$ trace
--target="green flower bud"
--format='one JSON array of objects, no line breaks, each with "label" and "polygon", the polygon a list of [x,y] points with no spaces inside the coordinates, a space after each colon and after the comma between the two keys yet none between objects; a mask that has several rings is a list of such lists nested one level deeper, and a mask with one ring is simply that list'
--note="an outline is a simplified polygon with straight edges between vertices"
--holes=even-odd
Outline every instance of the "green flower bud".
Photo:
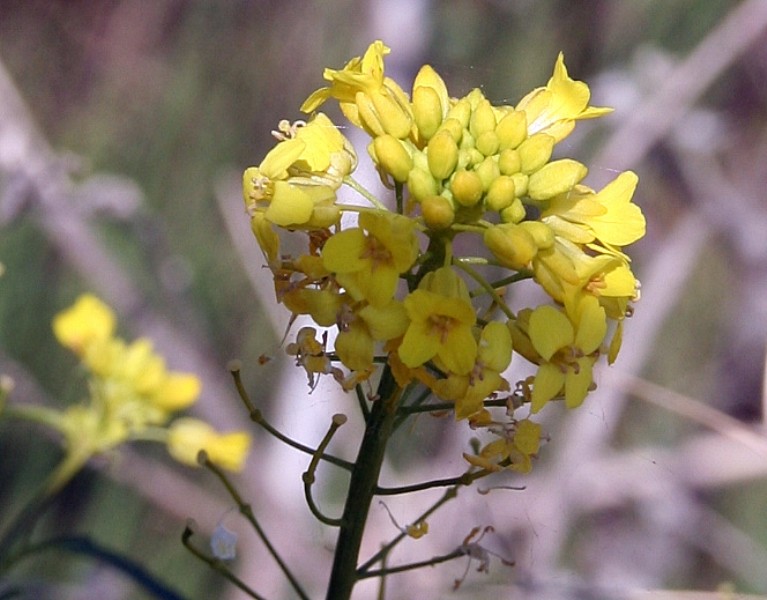
[{"label": "green flower bud", "polygon": [[515,193],[517,197],[521,197],[527,194],[529,178],[528,176],[522,173],[516,173],[511,176],[515,185]]},{"label": "green flower bud", "polygon": [[492,107],[489,102],[483,98],[479,103],[476,109],[472,112],[469,124],[469,130],[476,139],[485,132],[494,131],[496,127],[496,118]]},{"label": "green flower bud", "polygon": [[514,180],[510,177],[502,175],[493,181],[488,190],[486,197],[486,205],[489,210],[499,212],[510,206],[516,200]]},{"label": "green flower bud", "polygon": [[428,196],[436,195],[438,191],[437,183],[430,172],[419,167],[415,167],[409,172],[407,184],[410,194],[416,201],[421,202]]},{"label": "green flower bud", "polygon": [[550,159],[553,149],[555,141],[553,137],[542,133],[537,133],[525,140],[518,148],[521,162],[521,172],[529,174],[541,168]]},{"label": "green flower bud", "polygon": [[527,137],[527,124],[526,113],[523,111],[511,111],[499,121],[495,131],[500,143],[500,149],[504,150],[508,148],[517,148]]},{"label": "green flower bud", "polygon": [[503,223],[518,223],[524,219],[526,215],[526,211],[524,205],[518,197],[513,200],[511,205],[500,212],[500,216]]},{"label": "green flower bud", "polygon": [[554,233],[550,227],[544,223],[539,221],[523,221],[518,225],[527,231],[533,238],[539,250],[544,250],[550,248],[554,245]]},{"label": "green flower bud", "polygon": [[484,243],[493,254],[504,266],[517,270],[526,268],[537,253],[538,248],[532,235],[520,225],[512,223],[504,223],[485,230],[484,237]]},{"label": "green flower bud", "polygon": [[464,133],[464,128],[459,121],[453,118],[447,118],[442,124],[438,131],[447,130],[456,143],[456,144],[461,143]]},{"label": "green flower bud", "polygon": [[452,204],[448,199],[441,196],[434,195],[424,198],[421,202],[421,209],[425,224],[431,229],[440,230],[448,228],[453,223],[455,215],[454,209]]},{"label": "green flower bud", "polygon": [[483,186],[482,181],[478,175],[472,171],[461,170],[456,172],[453,176],[450,186],[455,200],[463,206],[468,207],[476,205],[482,197],[483,191]]},{"label": "green flower bud", "polygon": [[455,119],[461,124],[461,128],[468,128],[472,111],[470,103],[465,97],[456,103],[448,112],[447,119]]},{"label": "green flower bud", "polygon": [[410,155],[402,143],[393,136],[388,134],[374,138],[372,145],[375,156],[374,158],[384,171],[390,174],[396,182],[403,183],[408,180],[408,176],[413,166],[413,161]]},{"label": "green flower bud", "polygon": [[571,159],[562,159],[547,164],[534,173],[530,175],[527,193],[533,200],[541,200],[548,199],[570,190],[585,177],[588,171],[586,166]]},{"label": "green flower bud", "polygon": [[512,175],[519,172],[521,168],[521,160],[518,150],[507,148],[500,153],[498,162],[501,173],[505,175]]},{"label": "green flower bud", "polygon": [[412,109],[416,125],[420,134],[420,138],[427,141],[435,134],[442,122],[442,107],[439,95],[432,87],[416,87],[413,92]]},{"label": "green flower bud", "polygon": [[476,141],[476,148],[485,156],[490,156],[496,154],[499,148],[499,141],[494,131],[488,131],[481,134]]},{"label": "green flower bud", "polygon": [[454,170],[458,161],[458,147],[454,139],[449,132],[441,129],[429,142],[427,148],[427,155],[429,168],[431,172],[437,180],[443,180],[448,178]]},{"label": "green flower bud", "polygon": [[482,182],[484,192],[490,189],[491,184],[500,176],[500,171],[497,162],[491,157],[486,157],[475,170]]}]

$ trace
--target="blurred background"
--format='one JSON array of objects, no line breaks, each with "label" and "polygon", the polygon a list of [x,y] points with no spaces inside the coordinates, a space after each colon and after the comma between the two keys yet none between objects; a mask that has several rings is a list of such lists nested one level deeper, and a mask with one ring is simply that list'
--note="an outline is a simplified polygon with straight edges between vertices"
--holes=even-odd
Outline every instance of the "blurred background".
[{"label": "blurred background", "polygon": [[[387,579],[389,598],[681,598],[683,591],[767,594],[767,439],[763,423],[767,283],[767,3],[761,0],[580,0],[293,0],[112,0],[108,1],[0,0],[0,263],[0,371],[17,382],[11,401],[64,406],[83,392],[72,380],[77,361],[57,345],[50,332],[50,318],[83,291],[92,291],[116,308],[125,337],[150,336],[173,368],[200,374],[205,391],[194,411],[224,430],[249,425],[224,366],[233,356],[243,359],[246,388],[277,427],[311,445],[318,443],[335,411],[353,415],[357,403],[323,380],[314,392],[278,347],[288,318],[273,306],[271,285],[242,206],[239,185],[242,170],[261,161],[279,119],[300,119],[299,104],[321,84],[323,67],[340,67],[378,37],[393,48],[386,69],[407,91],[420,64],[432,63],[456,97],[480,86],[493,103],[515,103],[532,88],[545,84],[562,49],[571,75],[592,85],[592,104],[617,109],[608,118],[584,122],[557,150],[591,166],[588,183],[599,188],[625,168],[640,174],[636,200],[648,218],[648,236],[630,250],[643,297],[626,329],[622,354],[615,366],[598,372],[599,389],[578,412],[550,406],[544,425],[550,437],[529,476],[502,476],[487,485],[526,485],[526,491],[465,489],[430,520],[429,536],[407,542],[390,558],[393,564],[451,552],[475,526],[494,526],[482,545],[517,564],[513,568],[491,557],[489,575],[471,571],[457,593],[450,591],[467,566],[462,560]],[[161,449],[136,445],[85,469],[56,501],[37,530],[40,536],[69,532],[83,534],[140,561],[184,597],[240,599],[244,596],[184,550],[179,539],[187,518],[194,517],[203,538],[220,522],[240,535],[236,573],[266,598],[292,598],[286,582],[209,473],[174,466]],[[311,519],[301,496],[300,476],[308,460],[258,431],[246,472],[236,479],[271,537],[313,597],[323,596],[335,535]],[[0,583],[0,597],[23,585],[22,598],[133,599],[153,597],[119,573],[75,554],[48,553],[22,563]],[[423,415],[402,431],[384,478],[388,485],[459,475],[471,433],[465,425]],[[0,526],[9,519],[61,455],[56,440],[37,427],[0,420]],[[399,523],[409,523],[440,496],[439,490],[386,501]],[[339,514],[346,480],[330,467],[321,468],[322,503],[327,513]],[[363,556],[397,533],[382,506],[374,505]],[[333,451],[352,459],[360,426],[351,422],[335,437]],[[358,598],[374,598],[375,585],[359,585]]]}]

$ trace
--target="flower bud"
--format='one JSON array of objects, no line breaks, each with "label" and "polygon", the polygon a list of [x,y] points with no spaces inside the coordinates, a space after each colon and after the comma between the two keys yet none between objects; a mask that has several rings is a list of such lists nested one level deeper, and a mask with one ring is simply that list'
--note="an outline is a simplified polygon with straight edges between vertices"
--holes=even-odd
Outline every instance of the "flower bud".
[{"label": "flower bud", "polygon": [[412,123],[411,115],[392,97],[387,94],[379,92],[373,92],[371,96],[373,104],[378,115],[379,120],[385,132],[399,139],[406,139],[410,134]]},{"label": "flower bud", "polygon": [[373,137],[377,137],[386,133],[370,96],[360,91],[356,93],[355,102],[357,108],[359,120],[364,129]]},{"label": "flower bud", "polygon": [[427,148],[427,155],[429,168],[431,172],[437,180],[442,180],[446,179],[451,175],[455,168],[458,160],[458,147],[454,139],[448,131],[440,130],[429,142]]},{"label": "flower bud", "polygon": [[447,119],[456,119],[460,124],[462,129],[469,127],[469,123],[472,112],[470,102],[465,98],[461,98],[448,112]]},{"label": "flower bud", "polygon": [[517,148],[527,137],[527,124],[526,113],[523,111],[511,111],[499,121],[495,131],[500,143],[500,149],[504,150],[508,148]]},{"label": "flower bud", "polygon": [[586,176],[588,169],[582,164],[571,159],[562,159],[547,164],[534,173],[530,175],[527,194],[533,199],[538,200],[548,199],[570,190]]},{"label": "flower bud", "polygon": [[490,156],[497,153],[499,146],[499,141],[497,136],[494,131],[488,131],[481,134],[476,141],[476,149],[485,156]]},{"label": "flower bud", "polygon": [[411,196],[415,201],[422,202],[426,197],[438,194],[437,183],[429,171],[416,167],[411,170],[408,175],[407,185]]},{"label": "flower bud", "polygon": [[425,224],[431,229],[438,230],[444,229],[452,225],[455,215],[452,203],[446,197],[434,195],[424,198],[421,202],[421,209]]},{"label": "flower bud", "polygon": [[483,191],[483,185],[479,175],[472,171],[461,170],[456,172],[453,177],[451,183],[451,190],[456,201],[463,206],[468,207],[476,205],[482,197]]},{"label": "flower bud", "polygon": [[536,254],[538,249],[533,236],[525,229],[519,225],[511,223],[504,223],[485,230],[484,237],[484,243],[493,254],[503,265],[513,269],[522,269],[527,267]]},{"label": "flower bud", "polygon": [[429,65],[423,65],[415,77],[413,85],[414,95],[417,88],[430,88],[436,92],[440,101],[441,109],[441,118],[446,115],[449,107],[449,95],[445,83],[436,71]]},{"label": "flower bud", "polygon": [[456,143],[456,144],[461,143],[464,135],[464,128],[460,122],[456,119],[452,118],[447,118],[440,127],[440,131],[443,130],[447,130],[450,134]]},{"label": "flower bud", "polygon": [[500,213],[501,219],[503,223],[519,223],[526,215],[526,211],[524,205],[518,197],[513,200],[510,206],[504,209]]},{"label": "flower bud", "polygon": [[486,197],[486,205],[489,210],[499,212],[512,205],[515,199],[515,187],[513,179],[507,176],[502,175],[495,179],[488,190]]},{"label": "flower bud", "polygon": [[517,197],[521,197],[527,194],[529,178],[528,176],[522,173],[516,173],[511,176],[515,184],[515,193]]},{"label": "flower bud", "polygon": [[399,183],[403,183],[408,180],[409,171],[413,168],[413,161],[410,155],[402,143],[393,136],[388,134],[374,138],[372,143],[375,159],[377,163]]},{"label": "flower bud", "polygon": [[518,224],[530,234],[539,250],[548,249],[554,245],[554,234],[551,228],[541,221],[524,221]]},{"label": "flower bud", "polygon": [[469,129],[473,136],[477,138],[485,132],[493,131],[496,127],[496,120],[494,112],[489,102],[483,98],[472,113],[470,118]]},{"label": "flower bud", "polygon": [[491,157],[486,157],[476,169],[476,173],[481,179],[484,191],[488,191],[491,185],[500,175],[500,171],[497,162]]},{"label": "flower bud", "polygon": [[521,171],[521,161],[518,150],[508,148],[500,152],[499,161],[498,161],[500,172],[505,175],[512,175]]},{"label": "flower bud", "polygon": [[429,140],[436,132],[442,122],[443,113],[439,95],[433,88],[421,86],[414,88],[412,104],[413,114],[420,136],[424,140]]},{"label": "flower bud", "polygon": [[532,136],[527,139],[520,145],[518,149],[521,162],[521,171],[527,174],[531,173],[541,168],[550,159],[553,149],[555,141],[553,137],[546,134],[539,133]]}]

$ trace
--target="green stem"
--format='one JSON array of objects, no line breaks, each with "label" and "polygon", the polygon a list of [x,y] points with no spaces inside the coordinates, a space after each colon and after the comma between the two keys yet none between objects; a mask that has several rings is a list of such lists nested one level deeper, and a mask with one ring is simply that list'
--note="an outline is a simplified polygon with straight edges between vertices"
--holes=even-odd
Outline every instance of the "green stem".
[{"label": "green stem", "polygon": [[369,191],[350,176],[346,176],[343,181],[347,185],[361,195],[377,209],[389,212],[386,206],[382,203]]},{"label": "green stem", "polygon": [[378,399],[373,405],[352,473],[343,514],[326,599],[331,600],[349,600],[354,586],[358,579],[357,564],[363,533],[383,462],[387,443],[390,437],[401,393],[388,366],[384,370],[378,390]]}]

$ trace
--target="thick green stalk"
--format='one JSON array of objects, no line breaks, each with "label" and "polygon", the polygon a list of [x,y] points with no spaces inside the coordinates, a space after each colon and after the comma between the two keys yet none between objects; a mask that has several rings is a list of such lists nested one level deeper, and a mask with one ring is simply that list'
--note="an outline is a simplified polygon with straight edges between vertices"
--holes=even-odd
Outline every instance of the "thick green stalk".
[{"label": "thick green stalk", "polygon": [[354,586],[358,579],[357,564],[363,533],[383,462],[386,448],[392,429],[401,392],[387,366],[384,370],[378,390],[379,399],[374,403],[367,422],[365,431],[352,472],[335,552],[334,562],[328,587],[327,600],[349,600]]}]

